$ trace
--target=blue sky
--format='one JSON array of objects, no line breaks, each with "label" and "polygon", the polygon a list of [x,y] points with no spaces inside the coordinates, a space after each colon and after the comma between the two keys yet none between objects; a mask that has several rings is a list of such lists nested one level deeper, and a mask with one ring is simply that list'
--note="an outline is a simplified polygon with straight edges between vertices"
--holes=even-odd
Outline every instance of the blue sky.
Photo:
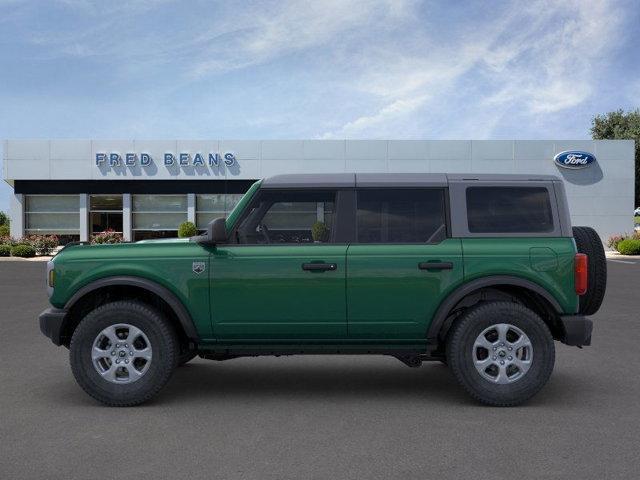
[{"label": "blue sky", "polygon": [[[0,0],[0,138],[232,138],[236,139],[343,138],[500,139],[587,138],[592,115],[619,108],[630,109],[640,107],[640,3],[634,0],[492,1],[345,0],[281,1],[184,1],[141,0],[111,1],[67,0],[34,1]],[[7,210],[9,189],[3,181],[0,187],[0,210]]]}]

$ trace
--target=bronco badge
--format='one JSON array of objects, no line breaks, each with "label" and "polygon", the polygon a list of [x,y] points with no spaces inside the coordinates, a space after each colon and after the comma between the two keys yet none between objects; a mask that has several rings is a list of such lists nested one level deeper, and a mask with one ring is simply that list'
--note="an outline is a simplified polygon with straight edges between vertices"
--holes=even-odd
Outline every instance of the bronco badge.
[{"label": "bronco badge", "polygon": [[198,274],[202,273],[205,269],[205,262],[198,261],[194,261],[192,265],[192,269],[194,273]]}]

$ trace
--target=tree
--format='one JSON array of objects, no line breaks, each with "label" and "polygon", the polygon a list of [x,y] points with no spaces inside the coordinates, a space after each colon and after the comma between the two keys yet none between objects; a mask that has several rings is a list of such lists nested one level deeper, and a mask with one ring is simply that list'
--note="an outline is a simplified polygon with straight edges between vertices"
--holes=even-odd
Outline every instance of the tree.
[{"label": "tree", "polygon": [[621,109],[601,115],[596,115],[592,120],[591,134],[594,140],[607,139],[628,139],[635,140],[635,207],[640,206],[640,108],[633,111],[625,112]]},{"label": "tree", "polygon": [[9,225],[9,218],[7,214],[5,212],[1,211],[0,212],[0,226],[3,225]]},{"label": "tree", "polygon": [[178,237],[181,238],[191,237],[197,235],[198,231],[196,226],[193,222],[185,221],[179,225],[178,232]]}]

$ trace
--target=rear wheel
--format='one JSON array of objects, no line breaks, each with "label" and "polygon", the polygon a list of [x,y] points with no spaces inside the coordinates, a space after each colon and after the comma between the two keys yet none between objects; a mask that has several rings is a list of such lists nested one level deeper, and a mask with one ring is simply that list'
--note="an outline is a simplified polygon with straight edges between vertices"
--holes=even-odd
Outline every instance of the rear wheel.
[{"label": "rear wheel", "polygon": [[579,312],[584,315],[593,315],[598,311],[603,301],[606,289],[607,277],[607,268],[605,252],[600,238],[595,230],[591,227],[579,226],[573,228],[573,234],[578,252],[586,254],[588,258],[588,282],[586,294],[580,296],[579,305]]},{"label": "rear wheel", "polygon": [[159,392],[169,379],[176,363],[178,349],[176,336],[173,329],[165,317],[148,305],[134,301],[119,301],[100,306],[88,314],[80,323],[74,332],[70,346],[70,360],[73,373],[76,380],[86,393],[104,404],[111,406],[132,406],[145,402]]},{"label": "rear wheel", "polygon": [[485,404],[495,406],[513,406],[528,400],[544,386],[553,370],[555,355],[553,339],[548,328],[538,315],[520,304],[509,302],[491,302],[472,308],[453,325],[447,341],[447,363],[459,383],[476,399]]}]

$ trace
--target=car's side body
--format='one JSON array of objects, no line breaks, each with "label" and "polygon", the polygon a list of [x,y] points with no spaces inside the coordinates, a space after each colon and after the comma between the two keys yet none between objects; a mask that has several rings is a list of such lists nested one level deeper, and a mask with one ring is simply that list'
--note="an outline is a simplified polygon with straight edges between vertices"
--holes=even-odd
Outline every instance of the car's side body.
[{"label": "car's side body", "polygon": [[[57,327],[45,326],[55,344],[68,344],[74,328],[88,310],[113,298],[150,298],[171,315],[181,335],[204,354],[225,352],[230,355],[265,353],[366,352],[412,351],[436,355],[457,308],[473,298],[522,298],[546,320],[555,338],[571,344],[589,344],[590,324],[569,338],[567,322],[584,320],[578,314],[578,299],[574,287],[574,256],[576,252],[562,182],[552,176],[397,174],[338,174],[334,175],[284,175],[256,182],[226,221],[227,242],[217,243],[201,239],[139,242],[134,244],[71,246],[59,253],[48,267],[55,272],[55,285],[50,298]],[[238,242],[238,228],[248,216],[254,214],[259,197],[282,191],[335,192],[334,228],[327,243],[289,243],[250,244]],[[444,226],[431,241],[419,243],[359,243],[356,234],[356,218],[359,192],[383,192],[388,189],[411,191],[425,189],[442,194]],[[547,231],[535,234],[511,232],[489,233],[472,232],[467,221],[466,188],[493,187],[534,187],[548,192],[553,226]],[[320,271],[312,264],[331,265]]]}]

